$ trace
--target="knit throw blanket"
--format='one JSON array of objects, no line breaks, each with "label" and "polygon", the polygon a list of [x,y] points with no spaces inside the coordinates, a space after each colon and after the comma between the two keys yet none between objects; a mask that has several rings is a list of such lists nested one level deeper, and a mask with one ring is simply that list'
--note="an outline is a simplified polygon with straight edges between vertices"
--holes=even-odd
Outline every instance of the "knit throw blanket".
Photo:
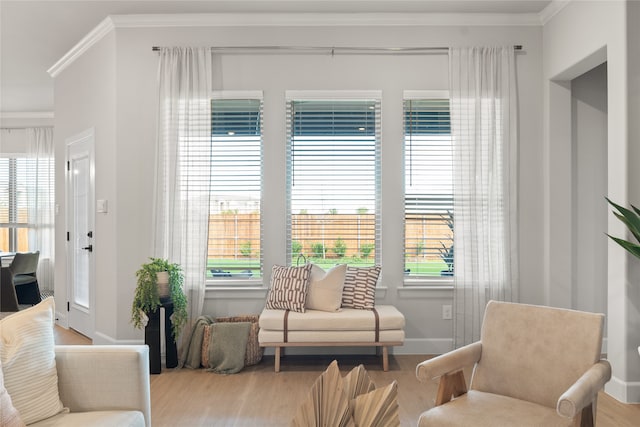
[{"label": "knit throw blanket", "polygon": [[210,316],[201,316],[196,319],[195,325],[192,328],[188,343],[184,349],[185,354],[180,367],[182,366],[193,369],[198,369],[201,365],[201,360],[204,331],[204,327],[213,323],[213,318]]},{"label": "knit throw blanket", "polygon": [[204,366],[210,371],[222,374],[230,374],[240,372],[244,367],[246,350],[251,324],[250,322],[226,322],[214,323],[212,316],[199,316],[196,321],[188,338],[188,343],[184,349],[184,357],[181,366],[193,369],[200,368],[203,358],[203,347],[205,328],[209,328],[210,335],[208,345],[208,366]]},{"label": "knit throw blanket", "polygon": [[208,370],[221,374],[232,374],[241,371],[244,367],[246,349],[251,323],[245,322],[230,323],[222,322],[220,323],[214,323],[210,325],[209,357],[209,363]]}]

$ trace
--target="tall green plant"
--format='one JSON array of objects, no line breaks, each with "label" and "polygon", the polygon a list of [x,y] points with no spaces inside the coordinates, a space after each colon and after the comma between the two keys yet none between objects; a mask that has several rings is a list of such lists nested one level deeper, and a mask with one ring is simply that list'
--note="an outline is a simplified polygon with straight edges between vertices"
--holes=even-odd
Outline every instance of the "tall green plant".
[{"label": "tall green plant", "polygon": [[[606,199],[618,212],[613,212],[615,216],[627,226],[628,230],[632,233],[636,240],[640,242],[640,210],[631,204],[633,211],[623,207],[611,201],[610,199],[606,198]],[[640,245],[636,243],[612,236],[607,234],[609,237],[633,255],[640,258]]]}]

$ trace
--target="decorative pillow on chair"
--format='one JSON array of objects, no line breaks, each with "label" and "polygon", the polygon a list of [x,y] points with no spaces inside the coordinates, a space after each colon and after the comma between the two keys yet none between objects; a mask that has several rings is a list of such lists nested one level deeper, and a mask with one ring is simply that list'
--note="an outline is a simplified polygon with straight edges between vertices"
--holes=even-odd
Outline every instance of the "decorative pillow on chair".
[{"label": "decorative pillow on chair", "polygon": [[311,268],[311,263],[304,266],[298,267],[289,267],[274,265],[272,271],[270,287],[267,299],[266,308],[271,309],[278,309],[289,310],[299,312],[305,312],[305,306]]},{"label": "decorative pillow on chair", "polygon": [[379,265],[368,267],[355,267],[349,266],[346,271],[344,287],[342,295],[342,307],[360,309],[370,309],[374,307],[375,303],[375,292],[376,286],[381,269]]},{"label": "decorative pillow on chair", "polygon": [[329,270],[325,272],[322,268],[312,263],[309,287],[306,302],[306,308],[311,309],[332,312],[338,311],[341,306],[343,290],[347,268],[347,264],[340,264],[333,267]]},{"label": "decorative pillow on chair", "polygon": [[54,333],[53,329],[55,308],[53,296],[36,305],[0,320],[0,357],[4,379],[4,384],[15,407],[19,412],[24,423],[30,424],[55,415],[64,409],[59,397],[54,345]]}]

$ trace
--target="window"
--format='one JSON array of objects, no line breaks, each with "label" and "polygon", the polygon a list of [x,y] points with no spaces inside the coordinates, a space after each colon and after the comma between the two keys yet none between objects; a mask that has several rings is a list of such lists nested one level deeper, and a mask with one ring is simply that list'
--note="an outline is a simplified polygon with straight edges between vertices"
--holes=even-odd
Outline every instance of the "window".
[{"label": "window", "polygon": [[261,280],[262,271],[261,218],[262,128],[262,99],[256,95],[251,99],[236,99],[216,98],[212,100],[211,126],[212,136],[210,209],[207,276],[213,282],[253,283]]},{"label": "window", "polygon": [[373,265],[380,261],[380,93],[366,93],[347,99],[337,99],[330,94],[324,94],[330,98],[318,98],[316,94],[287,93],[287,191],[288,201],[287,254],[291,264],[296,265],[304,260],[311,261],[327,269],[337,263],[347,263],[351,265]]},{"label": "window", "polygon": [[449,106],[449,101],[445,93],[431,94],[436,97],[425,96],[424,92],[417,93],[405,93],[404,114],[405,213],[404,217],[405,225],[405,277],[417,280],[433,280],[437,278],[452,278],[454,270],[453,239],[454,226],[453,209],[453,158]]},{"label": "window", "polygon": [[[29,223],[29,198],[41,197],[49,199],[53,194],[53,180],[54,162],[53,158],[37,161],[31,158],[23,157],[0,157],[0,251],[29,251],[29,230],[35,226]],[[52,226],[54,224],[41,224],[40,226]],[[37,199],[33,199],[31,203],[36,203]]]}]

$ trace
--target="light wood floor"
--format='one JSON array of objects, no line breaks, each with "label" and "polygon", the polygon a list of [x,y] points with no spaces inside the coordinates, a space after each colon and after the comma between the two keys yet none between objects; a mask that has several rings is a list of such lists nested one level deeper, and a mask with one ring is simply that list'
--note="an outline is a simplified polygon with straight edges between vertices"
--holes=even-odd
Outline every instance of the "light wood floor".
[{"label": "light wood floor", "polygon": [[[265,426],[287,426],[315,380],[334,358],[329,356],[287,356],[282,359],[282,371],[276,375],[273,371],[273,357],[267,357],[259,364],[234,375],[219,375],[202,370],[165,370],[160,374],[151,376],[152,423],[154,427],[169,426],[193,427],[200,426],[246,427]],[[338,356],[337,360],[343,373],[347,372],[358,364],[363,363],[372,379],[379,388],[397,380],[398,386],[401,426],[415,426],[420,413],[432,406],[437,384],[423,384],[418,382],[415,376],[415,365],[429,356],[421,355],[390,355],[390,370],[383,373],[379,358],[374,356]],[[598,402],[597,425],[601,427],[636,427],[640,425],[640,404],[634,405],[623,404],[601,392]],[[81,335],[56,327],[56,342],[62,344],[86,344],[91,342]]]}]

